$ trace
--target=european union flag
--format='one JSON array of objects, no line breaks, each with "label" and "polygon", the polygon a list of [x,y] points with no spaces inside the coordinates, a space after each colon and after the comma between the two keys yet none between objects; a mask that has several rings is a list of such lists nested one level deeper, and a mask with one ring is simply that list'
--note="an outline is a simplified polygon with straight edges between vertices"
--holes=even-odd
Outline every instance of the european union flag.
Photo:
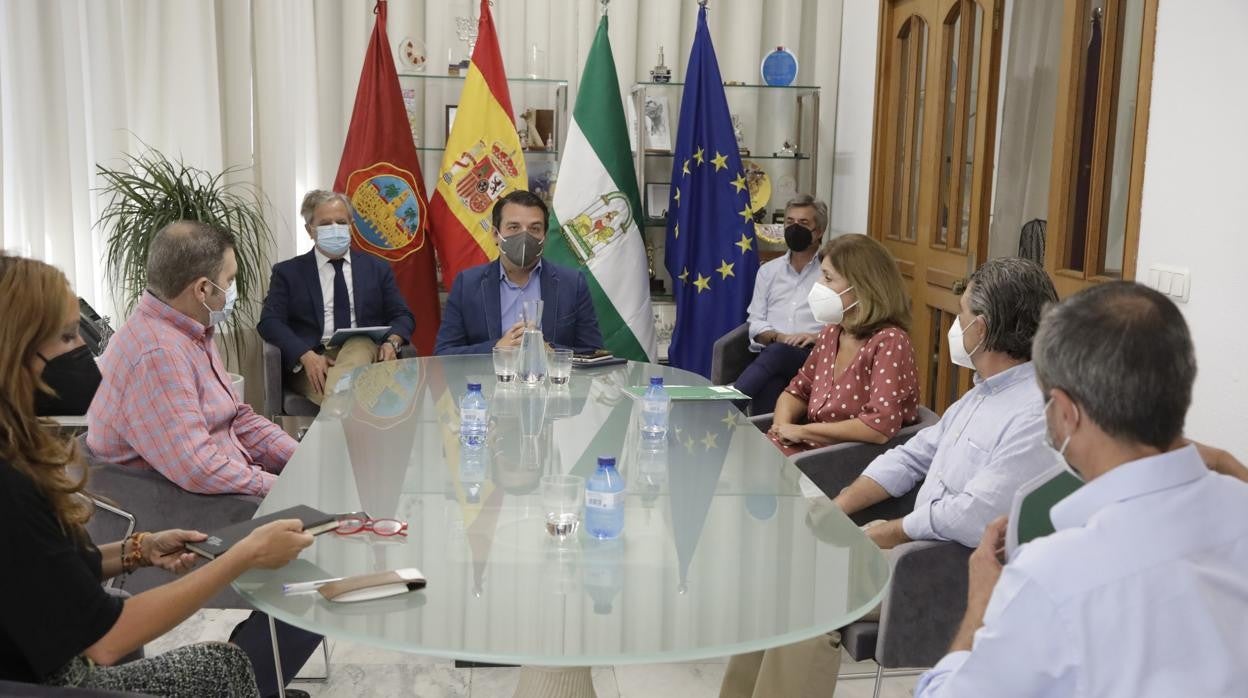
[{"label": "european union flag", "polygon": [[706,6],[701,6],[681,104],[672,177],[666,245],[666,267],[674,280],[677,315],[669,356],[670,364],[709,377],[713,342],[744,321],[758,265],[748,187],[739,155],[723,84],[706,21]]}]

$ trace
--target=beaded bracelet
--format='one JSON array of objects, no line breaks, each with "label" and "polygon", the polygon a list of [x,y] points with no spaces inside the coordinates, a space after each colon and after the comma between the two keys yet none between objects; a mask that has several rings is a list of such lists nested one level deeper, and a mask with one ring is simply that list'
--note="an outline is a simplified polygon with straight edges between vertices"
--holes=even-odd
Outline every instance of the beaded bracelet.
[{"label": "beaded bracelet", "polygon": [[[142,544],[145,538],[151,534],[144,532],[138,532],[131,535],[123,541],[122,550],[122,571],[128,574],[144,564]],[[129,552],[125,551],[128,544],[129,546]]]}]

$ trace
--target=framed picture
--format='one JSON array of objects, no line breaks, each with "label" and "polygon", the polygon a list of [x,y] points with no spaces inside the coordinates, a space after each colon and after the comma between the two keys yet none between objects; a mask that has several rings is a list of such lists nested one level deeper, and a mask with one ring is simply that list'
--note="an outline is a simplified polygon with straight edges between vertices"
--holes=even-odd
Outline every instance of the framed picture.
[{"label": "framed picture", "polygon": [[667,208],[670,198],[670,183],[664,182],[647,182],[645,189],[645,205],[646,217],[650,219],[665,220],[667,216]]},{"label": "framed picture", "polygon": [[457,110],[457,104],[453,105],[445,105],[445,138],[444,143],[449,142],[449,137],[451,133]]},{"label": "framed picture", "polygon": [[672,137],[669,102],[666,95],[647,95],[644,103],[643,126],[646,151],[654,153],[670,153],[672,149]]}]

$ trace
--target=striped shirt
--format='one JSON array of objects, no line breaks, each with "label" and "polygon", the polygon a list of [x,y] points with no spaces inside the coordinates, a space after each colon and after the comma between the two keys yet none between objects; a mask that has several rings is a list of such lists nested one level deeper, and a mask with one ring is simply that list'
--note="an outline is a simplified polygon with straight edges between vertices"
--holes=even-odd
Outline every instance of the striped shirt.
[{"label": "striped shirt", "polygon": [[143,295],[132,315],[111,340],[100,364],[103,380],[88,412],[87,446],[95,457],[116,464],[156,470],[185,490],[206,494],[266,494],[295,449],[296,441],[270,421],[257,414],[233,393],[230,379],[214,343],[214,331],[148,293]]}]

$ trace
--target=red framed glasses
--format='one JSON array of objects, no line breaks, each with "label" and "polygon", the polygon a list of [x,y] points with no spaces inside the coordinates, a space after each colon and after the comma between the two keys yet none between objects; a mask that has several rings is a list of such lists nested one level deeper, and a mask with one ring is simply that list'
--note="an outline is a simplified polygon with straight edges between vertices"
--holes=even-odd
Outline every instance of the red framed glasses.
[{"label": "red framed glasses", "polygon": [[380,536],[387,537],[399,535],[406,536],[408,524],[406,522],[387,518],[377,519],[355,516],[340,518],[336,533],[340,535],[351,535],[363,532],[370,532]]}]

